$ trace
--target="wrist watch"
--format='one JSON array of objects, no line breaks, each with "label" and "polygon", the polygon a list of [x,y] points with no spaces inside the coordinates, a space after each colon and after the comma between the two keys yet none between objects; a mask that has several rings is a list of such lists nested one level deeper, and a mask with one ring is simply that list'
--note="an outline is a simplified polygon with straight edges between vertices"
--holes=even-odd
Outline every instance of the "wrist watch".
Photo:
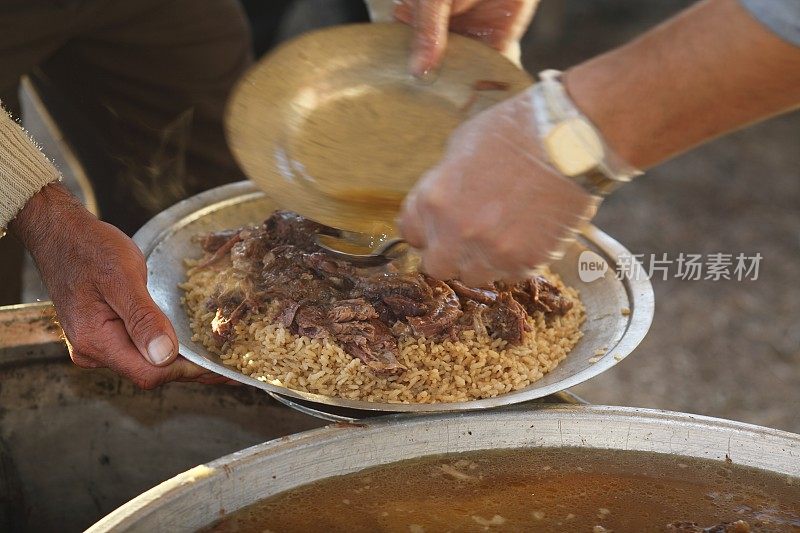
[{"label": "wrist watch", "polygon": [[560,80],[561,72],[554,70],[544,70],[539,75],[539,82],[532,88],[532,100],[538,132],[544,151],[553,167],[565,176],[577,181],[593,195],[604,196],[623,184],[642,174],[641,171],[631,166],[613,152],[604,141],[600,132],[576,106],[567,93]]}]

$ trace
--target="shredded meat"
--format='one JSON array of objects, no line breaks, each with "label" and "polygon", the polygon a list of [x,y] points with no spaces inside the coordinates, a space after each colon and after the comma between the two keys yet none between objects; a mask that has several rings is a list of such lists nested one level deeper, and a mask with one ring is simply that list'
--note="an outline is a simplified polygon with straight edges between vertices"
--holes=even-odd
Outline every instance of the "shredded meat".
[{"label": "shredded meat", "polygon": [[493,336],[504,339],[513,344],[518,344],[522,342],[527,326],[527,315],[524,308],[520,303],[515,300],[510,292],[506,291],[500,293],[497,301],[488,306],[483,314],[483,319],[488,333]]},{"label": "shredded meat", "polygon": [[285,244],[296,246],[308,251],[319,249],[313,240],[316,234],[330,234],[330,228],[303,217],[295,213],[287,211],[277,211],[262,224],[263,231],[269,235],[269,241],[272,245]]},{"label": "shredded meat", "polygon": [[296,315],[300,307],[300,303],[289,300],[282,302],[282,310],[277,314],[278,321],[288,328],[294,324]]},{"label": "shredded meat", "polygon": [[220,345],[229,340],[233,333],[233,329],[238,322],[252,309],[258,307],[255,303],[238,291],[232,291],[219,294],[211,299],[207,303],[207,307],[211,310],[215,310],[215,316],[212,320],[212,334],[214,338]]},{"label": "shredded meat", "polygon": [[526,311],[530,314],[540,311],[546,314],[552,314],[563,315],[572,308],[572,302],[563,296],[558,289],[543,277],[538,275],[512,286],[496,282],[496,286],[501,290],[508,290],[517,301],[525,307]]},{"label": "shredded meat", "polygon": [[397,361],[397,342],[390,329],[378,319],[377,311],[363,299],[352,299],[335,302],[327,307],[322,305],[300,307],[294,314],[295,331],[299,334],[314,338],[332,337],[342,345],[343,349],[363,362],[377,375],[391,374],[404,368]]},{"label": "shredded meat", "polygon": [[237,230],[229,236],[224,235],[229,232],[221,232],[217,234],[209,234],[204,237],[201,242],[203,247],[209,254],[198,264],[191,270],[197,270],[205,268],[220,261],[227,256],[241,239],[240,232]]},{"label": "shredded meat", "polygon": [[447,283],[459,297],[484,304],[490,304],[496,301],[498,297],[498,293],[492,289],[471,288],[467,286],[462,282],[458,280],[449,280]]},{"label": "shredded meat", "polygon": [[227,286],[218,288],[206,303],[208,309],[216,313],[211,325],[214,337],[221,345],[234,337],[236,324],[250,313],[277,303],[276,320],[295,333],[317,339],[328,338],[335,340],[347,353],[359,359],[377,375],[389,375],[405,369],[399,362],[398,338],[409,335],[424,336],[430,340],[457,339],[459,331],[469,329],[517,344],[522,342],[528,329],[527,317],[538,311],[548,316],[565,314],[573,305],[550,283],[540,275],[513,285],[498,283],[488,287],[472,288],[457,280],[439,281],[423,274],[359,268],[326,255],[314,242],[313,235],[329,229],[291,212],[277,211],[260,225],[204,235],[197,239],[207,256],[196,268],[202,268],[227,258],[232,266],[232,280]]},{"label": "shredded meat", "polygon": [[313,339],[318,338],[324,338],[330,336],[329,330],[326,327],[326,314],[323,308],[311,306],[301,306],[295,314],[293,327],[296,333]]},{"label": "shredded meat", "polygon": [[473,330],[479,335],[484,336],[489,335],[484,314],[489,307],[485,304],[480,303],[473,300],[464,300],[462,303],[463,314],[459,321],[460,328],[464,330]]},{"label": "shredded meat", "polygon": [[339,324],[339,327],[353,325],[352,329],[344,327],[344,333],[336,333],[336,338],[342,342],[346,351],[363,361],[376,375],[383,375],[392,374],[405,369],[402,365],[398,363],[396,357],[398,350],[397,342],[390,329],[380,320],[373,319],[366,322]]},{"label": "shredded meat", "polygon": [[362,299],[352,299],[350,300],[344,300],[334,303],[328,313],[328,320],[335,323],[339,323],[355,321],[364,321],[378,318],[378,315],[373,306]]},{"label": "shredded meat", "polygon": [[204,234],[195,237],[194,241],[199,242],[202,248],[205,252],[212,253],[216,252],[232,238],[239,234],[239,229],[233,229],[231,230],[226,230]]},{"label": "shredded meat", "polygon": [[456,331],[454,326],[463,313],[458,297],[450,286],[443,282],[426,276],[420,276],[431,287],[433,296],[429,305],[429,311],[423,316],[406,317],[408,322],[415,333],[430,339],[440,339],[447,335],[455,340]]}]

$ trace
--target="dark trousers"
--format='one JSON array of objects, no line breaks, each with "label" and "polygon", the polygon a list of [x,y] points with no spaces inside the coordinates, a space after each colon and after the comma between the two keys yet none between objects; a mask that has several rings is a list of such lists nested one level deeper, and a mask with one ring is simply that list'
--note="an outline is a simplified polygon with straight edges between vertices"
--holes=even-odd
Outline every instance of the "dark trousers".
[{"label": "dark trousers", "polygon": [[[226,99],[234,83],[252,62],[250,29],[237,0],[0,0],[0,97],[4,106],[18,116],[17,90],[21,76],[29,74],[83,165],[95,190],[101,217],[131,235],[154,214],[190,195],[227,182],[243,179],[225,143],[222,122]],[[18,272],[23,251],[13,238],[0,239],[0,305],[19,302]]]}]

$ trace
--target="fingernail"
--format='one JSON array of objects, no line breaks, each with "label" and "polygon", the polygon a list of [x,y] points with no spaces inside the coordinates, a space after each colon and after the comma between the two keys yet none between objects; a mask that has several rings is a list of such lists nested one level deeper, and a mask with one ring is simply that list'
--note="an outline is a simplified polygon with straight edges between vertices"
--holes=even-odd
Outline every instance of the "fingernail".
[{"label": "fingernail", "polygon": [[157,365],[163,364],[172,354],[174,347],[171,339],[166,335],[161,335],[150,342],[147,348],[147,352],[146,357],[152,364]]},{"label": "fingernail", "polygon": [[427,58],[427,54],[420,51],[414,51],[411,55],[408,65],[408,67],[412,75],[419,81],[428,74],[431,69],[430,65],[431,61]]},{"label": "fingernail", "polygon": [[430,85],[436,82],[439,74],[437,69],[433,68],[430,61],[423,57],[421,58],[416,58],[411,60],[409,69],[417,82],[423,85]]}]

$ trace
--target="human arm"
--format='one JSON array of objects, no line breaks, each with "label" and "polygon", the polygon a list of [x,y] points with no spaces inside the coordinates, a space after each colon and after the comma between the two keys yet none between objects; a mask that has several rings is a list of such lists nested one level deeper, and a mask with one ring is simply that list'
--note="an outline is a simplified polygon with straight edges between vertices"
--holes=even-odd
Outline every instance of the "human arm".
[{"label": "human arm", "polygon": [[574,101],[602,132],[606,140],[618,154],[635,166],[647,168],[719,136],[757,121],[797,108],[800,103],[800,48],[783,40],[761,24],[735,0],[708,0],[699,3],[628,44],[576,66],[566,72],[565,83]]},{"label": "human arm", "polygon": [[[781,39],[758,21],[735,0],[706,0],[626,45],[568,70],[564,76],[565,87],[579,108],[592,121],[615,153],[631,164],[644,169],[724,133],[800,105],[800,48]],[[431,275],[444,278],[459,276],[472,283],[484,282],[496,277],[520,277],[530,268],[549,261],[548,253],[561,247],[564,241],[594,214],[594,199],[552,168],[542,150],[528,91],[491,108],[463,124],[451,138],[443,160],[422,178],[406,200],[401,218],[402,235],[422,250],[425,267]]]},{"label": "human arm", "polygon": [[145,264],[141,253],[133,242],[119,230],[95,218],[67,190],[57,183],[59,173],[30,140],[22,129],[0,109],[0,190],[3,194],[0,206],[0,219],[31,253],[55,306],[59,321],[65,333],[71,357],[78,366],[90,368],[107,367],[128,378],[141,387],[148,388],[173,380],[219,381],[223,379],[177,356],[177,343],[172,326],[147,293]]}]

